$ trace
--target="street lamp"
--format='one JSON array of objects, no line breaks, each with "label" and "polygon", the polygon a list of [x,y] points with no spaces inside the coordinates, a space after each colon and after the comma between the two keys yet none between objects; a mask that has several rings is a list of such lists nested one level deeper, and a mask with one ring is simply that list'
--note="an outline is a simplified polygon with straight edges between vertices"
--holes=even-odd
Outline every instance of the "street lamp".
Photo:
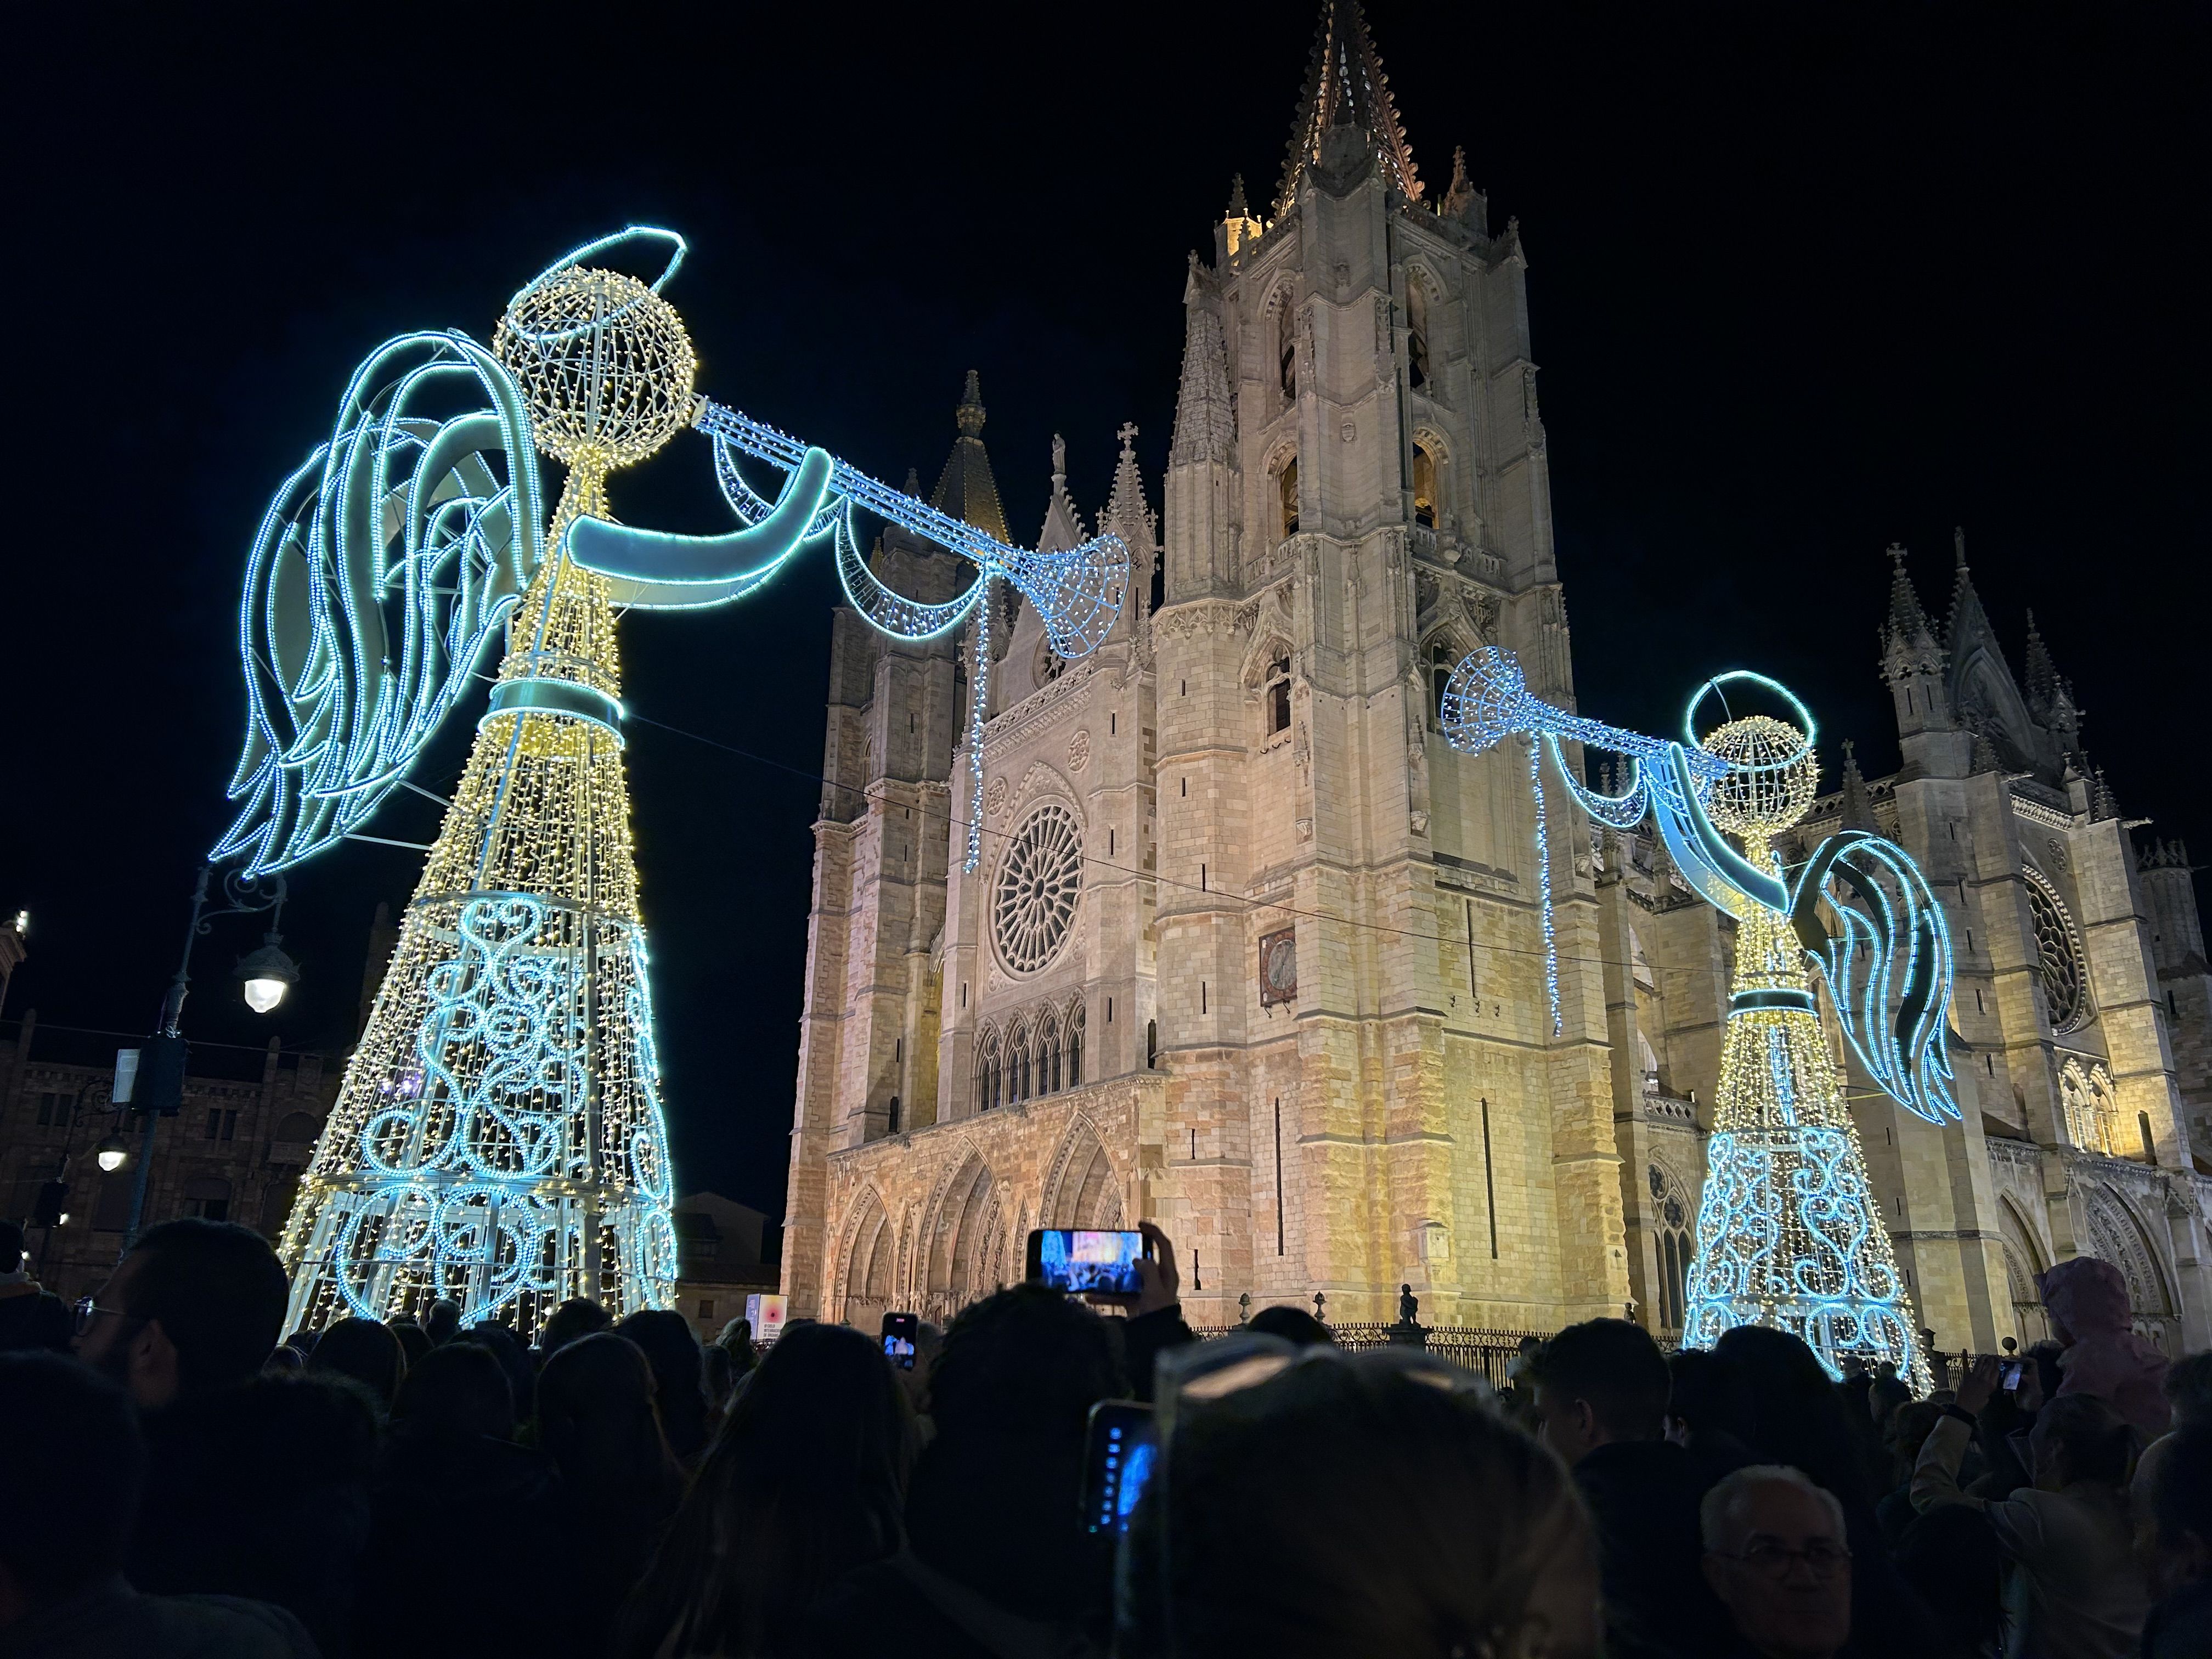
[{"label": "street lamp", "polygon": [[[211,932],[214,916],[272,911],[270,929],[262,948],[236,965],[248,1005],[259,1013],[275,1009],[300,969],[282,950],[276,927],[289,891],[281,874],[264,878],[229,872],[224,877],[222,895],[230,903],[210,912],[209,884],[214,867],[204,866],[198,872],[180,960],[163,1001],[155,1031],[149,1043],[146,1064],[151,1073],[141,1082],[142,1098],[131,1103],[144,1120],[122,1249],[127,1253],[140,1231],[151,1173],[153,1147],[160,1116],[175,1113],[181,1104],[185,1047],[178,1024],[189,986],[191,952],[199,938]],[[103,1168],[108,1168],[105,1147],[98,1154]]]},{"label": "street lamp", "polygon": [[95,1148],[95,1158],[100,1171],[111,1174],[128,1159],[128,1148],[118,1133],[111,1133]]},{"label": "street lamp", "polygon": [[264,1015],[275,1010],[300,976],[299,967],[281,947],[281,935],[272,928],[261,948],[238,962],[234,975],[243,982],[243,998],[252,1011]]}]

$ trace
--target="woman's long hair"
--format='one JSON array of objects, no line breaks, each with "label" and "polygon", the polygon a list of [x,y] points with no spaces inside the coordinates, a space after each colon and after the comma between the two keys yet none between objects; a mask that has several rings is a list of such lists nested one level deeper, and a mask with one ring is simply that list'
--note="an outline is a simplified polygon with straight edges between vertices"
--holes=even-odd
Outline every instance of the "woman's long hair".
[{"label": "woman's long hair", "polygon": [[665,1437],[655,1406],[656,1381],[646,1356],[629,1340],[607,1331],[566,1342],[548,1361],[537,1389],[538,1443],[558,1468],[565,1487],[597,1508],[624,1510],[626,1519],[648,1515],[654,1525],[673,1509],[683,1491],[684,1474]]},{"label": "woman's long hair", "polygon": [[644,1580],[624,1608],[617,1650],[630,1659],[681,1659],[698,1654],[742,1659],[785,1653],[797,1620],[845,1571],[895,1553],[902,1542],[901,1516],[912,1445],[904,1398],[875,1342],[844,1327],[808,1324],[788,1329],[768,1352],[727,1416]]}]

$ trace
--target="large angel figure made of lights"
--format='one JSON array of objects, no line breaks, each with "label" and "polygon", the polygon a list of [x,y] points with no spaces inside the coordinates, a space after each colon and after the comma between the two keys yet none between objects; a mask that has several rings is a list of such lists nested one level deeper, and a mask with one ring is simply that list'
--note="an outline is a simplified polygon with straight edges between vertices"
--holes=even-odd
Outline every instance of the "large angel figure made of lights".
[{"label": "large angel figure made of lights", "polygon": [[[616,619],[623,609],[720,605],[754,592],[801,550],[829,542],[851,603],[878,629],[902,639],[925,639],[979,618],[969,751],[980,789],[990,590],[1003,579],[1035,603],[1060,655],[1080,657],[1104,640],[1127,588],[1128,553],[1112,535],[1051,555],[1010,548],[694,390],[695,356],[683,319],[660,294],[687,251],[674,232],[635,227],[574,250],[514,294],[487,348],[459,331],[409,333],[372,352],[344,391],[330,436],[278,489],[252,543],[240,616],[247,735],[228,790],[238,812],[211,857],[253,875],[289,868],[343,839],[379,840],[365,826],[407,775],[448,714],[490,678],[470,757],[428,856],[392,957],[283,1236],[295,1327],[353,1315],[385,1319],[445,1297],[530,1334],[562,1299],[588,1295],[620,1314],[671,1304],[676,1269],[669,1164],[628,808]],[[738,527],[724,536],[678,537],[618,524],[609,507],[608,475],[651,457],[690,426],[707,434]],[[912,602],[880,584],[858,551],[856,509],[945,544],[976,567],[966,591],[943,605]],[[650,282],[597,263],[642,247],[662,251]],[[784,474],[773,501],[740,476],[744,457]],[[566,470],[561,496],[547,514],[540,459]],[[495,638],[504,641],[495,675],[480,672]]]},{"label": "large angel figure made of lights", "polygon": [[[1570,714],[1533,696],[1510,653],[1487,647],[1465,658],[1449,679],[1441,711],[1448,740],[1468,754],[1525,739],[1537,812],[1542,927],[1555,1030],[1559,1013],[1544,824],[1543,757],[1594,823],[1626,831],[1650,815],[1676,868],[1697,894],[1735,920],[1735,963],[1694,1259],[1686,1285],[1684,1343],[1704,1347],[1732,1326],[1763,1323],[1799,1334],[1838,1376],[1845,1361],[1890,1362],[1923,1395],[1929,1381],[1910,1303],[1868,1179],[1863,1152],[1821,1029],[1813,982],[1817,974],[1851,1049],[1877,1087],[1907,1109],[1938,1125],[1959,1119],[1946,1044],[1953,958],[1943,914],[1917,865],[1894,842],[1850,829],[1826,838],[1801,866],[1784,868],[1773,842],[1812,806],[1817,780],[1813,717],[1784,687],[1745,670],[1715,677],[1691,701],[1681,740],[1658,740]],[[1610,795],[1587,787],[1561,745],[1571,741],[1627,757],[1627,789]],[[1755,714],[1729,719],[1699,735],[1699,709],[1735,686],[1778,700],[1790,719]]]}]

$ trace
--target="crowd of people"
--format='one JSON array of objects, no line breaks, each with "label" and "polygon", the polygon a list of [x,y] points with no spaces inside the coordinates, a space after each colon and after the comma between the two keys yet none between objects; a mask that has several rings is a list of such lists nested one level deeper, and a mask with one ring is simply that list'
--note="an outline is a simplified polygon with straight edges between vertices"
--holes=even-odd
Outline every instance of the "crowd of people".
[{"label": "crowd of people", "polygon": [[[94,1297],[63,1310],[23,1273],[21,1234],[0,1223],[0,1657],[346,1659],[391,1653],[936,1659],[1399,1655],[1450,1659],[1618,1659],[2205,1656],[2212,1638],[2212,1353],[2172,1363],[2129,1328],[2124,1283],[2110,1264],[2081,1258],[2045,1278],[2053,1340],[2011,1361],[1985,1358],[1923,1400],[1888,1371],[1836,1380],[1794,1335],[1750,1326],[1670,1357],[1637,1324],[1593,1319],[1527,1348],[1502,1391],[1410,1346],[1352,1354],[1310,1314],[1268,1308],[1231,1336],[1200,1343],[1182,1319],[1173,1245],[1152,1227],[1140,1295],[1110,1312],[1033,1285],[1000,1291],[917,1338],[911,1370],[891,1364],[872,1333],[799,1322],[757,1352],[740,1321],[703,1348],[680,1315],[563,1304],[531,1346],[442,1302],[415,1319],[348,1319],[282,1338],[288,1285],[268,1243],[242,1226],[188,1218],[148,1231]],[[1085,1510],[1086,1420],[1102,1401],[1151,1401],[1156,1455],[1124,1535]]]}]

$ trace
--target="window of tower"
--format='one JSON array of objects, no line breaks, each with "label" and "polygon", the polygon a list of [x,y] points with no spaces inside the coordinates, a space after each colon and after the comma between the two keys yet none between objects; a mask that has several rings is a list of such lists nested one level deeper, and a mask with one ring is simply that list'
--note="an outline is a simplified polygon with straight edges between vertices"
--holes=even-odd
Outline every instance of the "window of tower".
[{"label": "window of tower", "polygon": [[1289,301],[1286,296],[1279,307],[1277,317],[1279,373],[1279,381],[1281,392],[1286,398],[1295,399],[1297,393],[1297,379],[1295,324]]},{"label": "window of tower", "polygon": [[1440,728],[1443,721],[1444,701],[1455,665],[1449,643],[1438,640],[1429,647],[1428,665],[1431,696],[1431,713]]},{"label": "window of tower", "polygon": [[1285,538],[1297,532],[1299,526],[1299,506],[1297,458],[1293,456],[1285,463],[1278,477],[1279,538]]},{"label": "window of tower", "polygon": [[1268,732],[1271,735],[1288,731],[1291,722],[1291,686],[1289,676],[1290,665],[1287,658],[1278,658],[1270,667],[1271,680],[1267,689]]},{"label": "window of tower", "polygon": [[1419,280],[1408,283],[1407,298],[1409,385],[1416,389],[1425,386],[1429,380],[1429,357],[1427,298],[1425,288]]},{"label": "window of tower", "polygon": [[1424,445],[1415,443],[1413,458],[1413,514],[1416,524],[1432,529],[1437,526],[1436,491],[1436,468],[1432,455]]}]

